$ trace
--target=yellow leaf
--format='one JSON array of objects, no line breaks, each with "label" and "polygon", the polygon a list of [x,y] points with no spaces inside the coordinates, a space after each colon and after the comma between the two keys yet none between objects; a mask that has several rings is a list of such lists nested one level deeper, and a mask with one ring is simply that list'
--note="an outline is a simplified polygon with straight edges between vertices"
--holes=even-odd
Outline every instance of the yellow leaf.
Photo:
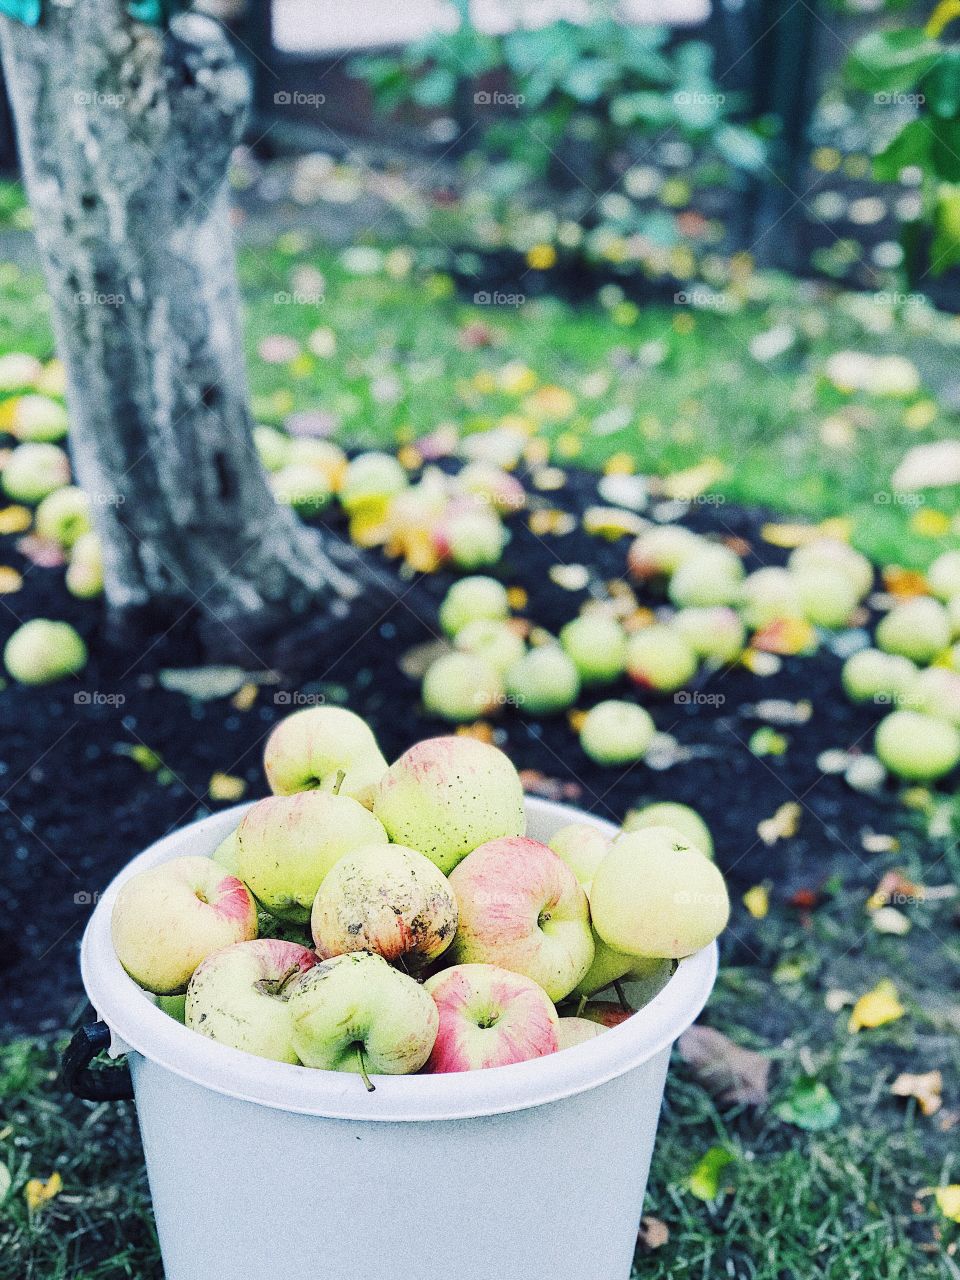
[{"label": "yellow leaf", "polygon": [[664,477],[661,483],[663,492],[670,498],[686,501],[691,501],[700,496],[726,474],[728,468],[717,458],[711,456],[696,466]]},{"label": "yellow leaf", "polygon": [[743,894],[743,902],[752,917],[759,920],[767,916],[769,909],[769,890],[765,885],[761,884],[752,887]]},{"label": "yellow leaf", "polygon": [[937,407],[935,402],[931,400],[920,400],[908,407],[904,413],[904,425],[911,430],[921,430],[928,426],[937,418]]},{"label": "yellow leaf", "polygon": [[18,571],[9,566],[0,566],[0,594],[11,594],[19,591],[23,583],[22,577]]},{"label": "yellow leaf", "polygon": [[232,698],[231,702],[234,708],[240,711],[247,711],[251,709],[255,702],[258,694],[258,686],[249,682],[243,685]]},{"label": "yellow leaf", "polygon": [[764,844],[771,846],[782,839],[789,839],[796,835],[799,828],[802,811],[800,805],[795,802],[787,802],[778,809],[772,818],[761,821],[757,827],[757,832]]},{"label": "yellow leaf", "polygon": [[635,536],[642,532],[648,523],[635,513],[619,507],[607,506],[594,506],[586,509],[582,518],[583,527],[586,533],[613,541],[624,536]]},{"label": "yellow leaf", "polygon": [[528,441],[524,448],[523,453],[526,462],[532,467],[539,467],[548,461],[550,452],[549,444],[545,439],[535,438]]},{"label": "yellow leaf", "polygon": [[960,1184],[953,1184],[936,1188],[934,1193],[937,1206],[944,1215],[952,1221],[960,1223]]},{"label": "yellow leaf", "polygon": [[583,442],[579,437],[570,432],[565,432],[557,437],[555,446],[558,456],[567,459],[574,458],[582,452]]},{"label": "yellow leaf", "polygon": [[574,531],[576,524],[575,518],[567,512],[557,509],[544,509],[533,512],[529,517],[528,524],[531,531],[535,536],[540,537],[549,535],[558,536],[564,536]]},{"label": "yellow leaf", "polygon": [[619,452],[610,456],[603,465],[604,475],[629,475],[634,473],[636,469],[635,461],[632,455],[626,452]]},{"label": "yellow leaf", "polygon": [[22,532],[30,528],[32,521],[31,512],[25,506],[13,505],[0,509],[0,534],[14,534]]},{"label": "yellow leaf", "polygon": [[806,619],[792,618],[776,619],[756,632],[752,641],[752,646],[755,650],[787,656],[791,656],[815,650],[817,646],[816,630]]},{"label": "yellow leaf", "polygon": [[28,1209],[31,1213],[35,1211],[45,1203],[53,1199],[62,1191],[63,1185],[62,1177],[59,1172],[55,1172],[45,1181],[38,1179],[31,1179],[27,1183],[23,1192]]},{"label": "yellow leaf", "polygon": [[546,270],[555,265],[557,258],[556,250],[549,244],[542,243],[534,246],[527,252],[526,257],[527,263],[530,268],[536,270]]},{"label": "yellow leaf", "polygon": [[239,801],[245,793],[247,785],[246,781],[242,778],[221,772],[217,772],[212,775],[208,788],[211,799],[219,801]]},{"label": "yellow leaf", "polygon": [[883,979],[869,992],[860,997],[855,1004],[848,1023],[848,1030],[853,1034],[863,1028],[876,1028],[897,1020],[904,1016],[906,1011],[900,1001],[896,986],[888,979]]},{"label": "yellow leaf", "polygon": [[523,587],[517,586],[512,586],[507,588],[507,599],[509,607],[513,610],[517,611],[521,611],[526,607],[528,600],[528,596],[527,592]]},{"label": "yellow leaf", "polygon": [[930,1116],[936,1113],[942,1106],[943,1077],[939,1069],[919,1074],[902,1073],[894,1080],[890,1091],[896,1097],[916,1098],[922,1115]]},{"label": "yellow leaf", "polygon": [[923,508],[915,513],[910,520],[910,526],[911,530],[921,536],[931,538],[939,538],[950,532],[951,522],[950,518],[946,513],[928,508]]},{"label": "yellow leaf", "polygon": [[383,544],[389,536],[389,525],[387,520],[389,497],[368,502],[350,518],[349,529],[351,540],[360,547],[373,547]]},{"label": "yellow leaf", "polygon": [[941,0],[928,19],[925,29],[925,35],[935,39],[939,38],[947,26],[953,21],[960,17],[960,0]]}]

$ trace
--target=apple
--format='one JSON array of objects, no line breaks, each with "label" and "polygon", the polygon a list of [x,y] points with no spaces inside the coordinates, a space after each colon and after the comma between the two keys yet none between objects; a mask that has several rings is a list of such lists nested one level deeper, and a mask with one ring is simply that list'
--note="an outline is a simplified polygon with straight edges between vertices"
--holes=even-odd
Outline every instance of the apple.
[{"label": "apple", "polygon": [[90,501],[86,492],[77,486],[68,485],[54,491],[41,501],[35,513],[35,532],[40,536],[56,542],[67,550],[71,549],[80,537],[91,532]]},{"label": "apple", "polygon": [[549,847],[561,858],[574,874],[584,891],[589,895],[589,887],[596,868],[609,849],[611,841],[601,830],[591,824],[583,823],[572,823],[556,831],[549,841]]},{"label": "apple", "polygon": [[507,695],[525,712],[532,715],[551,715],[568,709],[576,700],[580,690],[580,679],[576,666],[559,645],[549,642],[533,648],[508,669],[505,679]]},{"label": "apple", "polygon": [[325,959],[351,951],[371,951],[417,974],[449,948],[457,928],[458,906],[445,875],[423,854],[396,844],[374,845],[358,848],[343,856],[326,875],[317,893],[311,915],[311,929],[318,954]]},{"label": "apple", "polygon": [[312,1068],[359,1073],[370,1091],[374,1088],[367,1074],[401,1075],[416,1072],[426,1064],[437,1036],[440,1015],[432,996],[415,980],[391,967],[381,956],[363,951],[334,956],[310,969],[293,982],[288,999],[294,1050],[302,1063]]},{"label": "apple", "polygon": [[44,363],[36,383],[36,389],[43,394],[64,398],[66,391],[66,372],[63,363],[59,359],[53,358]]},{"label": "apple", "polygon": [[871,590],[874,580],[873,566],[868,559],[845,542],[830,537],[821,537],[794,549],[788,560],[788,567],[792,573],[830,571],[839,570],[847,576],[854,588],[858,602]]},{"label": "apple", "polygon": [[735,609],[725,606],[682,608],[672,619],[672,625],[685,639],[697,658],[724,664],[734,661],[743,649],[745,641],[745,626]]},{"label": "apple", "polygon": [[41,373],[42,367],[41,362],[34,356],[20,352],[10,352],[0,356],[0,392],[7,393],[19,391],[34,386]]},{"label": "apple", "polygon": [[944,603],[956,597],[960,597],[960,550],[942,552],[930,565],[926,577],[930,591]]},{"label": "apple", "polygon": [[671,576],[668,587],[669,598],[676,607],[704,607],[730,605],[737,597],[745,571],[741,558],[723,544],[704,544],[690,555],[685,556]]},{"label": "apple", "polygon": [[714,854],[713,840],[709,828],[698,812],[689,806],[674,802],[655,802],[628,813],[623,825],[623,833],[629,833],[651,827],[665,826],[674,828],[707,857],[712,858]]},{"label": "apple", "polygon": [[72,626],[65,622],[42,619],[34,619],[18,627],[6,642],[3,653],[4,664],[10,676],[23,685],[40,685],[51,683],[81,671],[87,662],[87,649],[82,639]]},{"label": "apple", "polygon": [[952,635],[949,616],[943,604],[928,597],[916,597],[895,606],[878,624],[876,630],[876,644],[885,652],[902,655],[922,664],[929,663],[942,651],[948,647]]},{"label": "apple", "polygon": [[960,675],[946,668],[932,667],[915,674],[904,690],[900,703],[903,707],[945,720],[956,727],[960,727]]},{"label": "apple", "polygon": [[44,395],[29,394],[18,397],[13,407],[10,425],[11,433],[22,441],[55,443],[60,441],[68,434],[68,413],[62,404]]},{"label": "apple", "polygon": [[41,443],[20,444],[11,451],[4,465],[0,481],[7,496],[15,501],[36,504],[55,490],[69,483],[70,477],[70,465],[66,454],[58,445]]},{"label": "apple", "polygon": [[608,700],[595,705],[587,714],[580,729],[580,744],[584,752],[594,763],[605,766],[632,764],[641,759],[648,749],[656,731],[653,720],[645,709],[633,703],[619,700]]},{"label": "apple", "polygon": [[145,989],[163,996],[183,992],[197,967],[209,954],[229,945],[257,937],[257,907],[247,886],[208,858],[196,856],[179,857],[131,877],[122,886],[115,901],[111,921],[112,939],[119,961],[130,977]]},{"label": "apple", "polygon": [[951,772],[960,760],[960,730],[943,719],[910,710],[897,710],[885,716],[876,729],[874,744],[875,753],[885,767],[901,778],[912,781],[925,782],[934,781]]},{"label": "apple", "polygon": [[89,532],[78,537],[72,548],[65,576],[65,584],[69,592],[77,598],[82,599],[94,598],[102,593],[104,586],[102,547],[97,533]]},{"label": "apple", "polygon": [[618,1002],[610,1001],[591,1001],[582,1008],[579,1016],[586,1020],[593,1021],[605,1029],[620,1025],[634,1014],[637,1010],[625,1008]]},{"label": "apple", "polygon": [[186,992],[173,995],[156,997],[156,1004],[158,1008],[178,1022],[185,1025]]},{"label": "apple", "polygon": [[525,640],[519,630],[510,622],[500,622],[484,619],[477,619],[468,623],[457,632],[454,643],[457,649],[483,659],[501,675],[522,658],[526,650]]},{"label": "apple", "polygon": [[491,1068],[531,1060],[558,1050],[558,1016],[552,1002],[537,983],[517,973],[492,964],[469,963],[455,966],[435,975],[425,983],[425,989],[435,1001],[439,1015],[439,1029],[427,1066],[427,1072],[442,1073]]},{"label": "apple", "polygon": [[185,1005],[185,1024],[193,1030],[219,1042],[254,1055],[276,1061],[298,1064],[300,1060],[293,1048],[291,1018],[287,1000],[293,981],[319,963],[317,955],[306,947],[275,938],[262,938],[234,943],[214,952],[200,963],[189,982]]},{"label": "apple", "polygon": [[338,492],[342,485],[349,465],[347,457],[342,448],[330,441],[307,438],[297,438],[290,441],[288,459],[289,465],[304,466],[321,473],[325,479],[328,487],[333,492]]},{"label": "apple", "polygon": [[559,635],[561,645],[575,665],[582,681],[586,684],[605,684],[617,679],[623,674],[626,663],[626,634],[618,621],[608,614],[594,610],[584,614],[563,626]]},{"label": "apple", "polygon": [[558,1050],[572,1048],[579,1044],[590,1040],[603,1033],[607,1028],[599,1022],[576,1016],[565,1016],[560,1018],[556,1029],[558,1044]]},{"label": "apple", "polygon": [[608,987],[626,976],[638,961],[636,956],[616,950],[608,945],[594,929],[592,934],[594,946],[594,957],[590,967],[573,990],[575,996],[588,997]]},{"label": "apple", "polygon": [[406,473],[395,457],[384,453],[374,451],[358,455],[349,462],[341,486],[339,496],[341,503],[348,514],[353,515],[366,506],[377,505],[406,489],[408,484]]},{"label": "apple", "polygon": [[282,719],[269,735],[264,751],[264,766],[269,786],[274,794],[287,795],[310,790],[337,791],[341,794],[371,808],[376,787],[388,767],[372,731],[360,717],[347,709],[333,706],[304,708]]},{"label": "apple", "polygon": [[459,927],[449,954],[453,963],[490,963],[521,973],[539,984],[555,1002],[569,994],[590,968],[594,952],[587,899],[573,872],[548,846],[526,837],[508,837],[491,840],[470,853],[449,875],[460,909]]},{"label": "apple", "polygon": [[379,784],[373,809],[392,841],[422,852],[447,875],[471,851],[488,841],[505,836],[521,836],[526,829],[522,786],[515,768],[506,755],[491,745],[466,737],[444,736],[423,740],[412,747],[388,768]]},{"label": "apple", "polygon": [[508,514],[521,510],[526,503],[526,494],[522,484],[517,478],[500,468],[482,461],[475,461],[466,464],[455,478],[459,491],[479,497],[500,514]]},{"label": "apple", "polygon": [[729,899],[723,877],[717,867],[678,830],[668,826],[647,828],[619,836],[596,871],[591,887],[590,902],[594,928],[606,944],[615,950],[642,957],[679,958],[694,953],[713,941],[725,927],[729,916]]},{"label": "apple", "polygon": [[797,569],[793,574],[805,618],[814,625],[832,629],[841,628],[846,624],[859,603],[859,597],[855,583],[842,567],[832,568],[822,567],[816,568]]},{"label": "apple", "polygon": [[500,559],[510,535],[500,519],[491,509],[481,510],[466,510],[452,515],[446,519],[437,534],[437,548],[441,555],[447,557],[459,568],[469,570],[495,565]]},{"label": "apple", "polygon": [[841,680],[845,691],[851,700],[858,703],[867,701],[898,702],[917,673],[917,668],[910,659],[900,655],[887,653],[875,648],[865,648],[851,655],[844,664],[841,673]]},{"label": "apple", "polygon": [[663,525],[646,530],[635,539],[628,552],[628,569],[632,577],[641,581],[673,574],[685,559],[699,551],[704,546],[704,540],[683,526],[675,525]]},{"label": "apple", "polygon": [[323,510],[330,502],[332,494],[327,478],[319,469],[303,464],[290,463],[270,475],[269,484],[277,502],[291,507],[300,514],[309,515]]},{"label": "apple", "polygon": [[362,845],[387,843],[387,835],[380,821],[353,798],[324,791],[309,791],[287,796],[271,796],[256,803],[244,814],[236,833],[237,846],[234,856],[237,873],[267,910],[280,918],[300,922],[308,920],[316,894],[325,876],[343,855]]},{"label": "apple", "polygon": [[469,722],[489,714],[504,702],[504,685],[498,670],[484,658],[470,653],[454,652],[442,655],[431,664],[424,677],[422,688],[423,703],[428,713],[453,722]]},{"label": "apple", "polygon": [[697,662],[695,654],[679,631],[666,624],[653,624],[634,633],[628,638],[627,671],[631,679],[641,687],[664,693],[673,692],[683,687],[696,674]]},{"label": "apple", "polygon": [[448,635],[455,636],[469,623],[481,619],[495,621],[506,619],[510,613],[506,588],[494,578],[481,575],[472,575],[464,578],[453,584],[447,593],[439,609],[439,618],[442,628]]},{"label": "apple", "polygon": [[753,630],[760,630],[783,618],[800,618],[805,615],[797,578],[784,567],[765,566],[749,574],[739,586],[738,601],[744,621]]},{"label": "apple", "polygon": [[288,464],[290,456],[291,438],[286,434],[270,426],[258,424],[253,429],[253,442],[262,466],[268,472],[278,472]]},{"label": "apple", "polygon": [[211,855],[212,860],[219,866],[230,874],[239,877],[237,868],[238,864],[237,860],[239,848],[237,829],[234,829],[229,835],[224,838]]}]

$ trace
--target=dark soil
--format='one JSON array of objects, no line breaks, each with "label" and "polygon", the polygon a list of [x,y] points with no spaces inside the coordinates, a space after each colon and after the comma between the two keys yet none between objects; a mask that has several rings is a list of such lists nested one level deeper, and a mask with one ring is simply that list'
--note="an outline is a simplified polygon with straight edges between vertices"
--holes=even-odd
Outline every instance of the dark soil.
[{"label": "dark soil", "polygon": [[[436,624],[424,602],[439,601],[453,578],[444,572],[421,581],[416,612],[401,602],[347,652],[301,654],[305,671],[261,686],[254,707],[239,712],[228,699],[201,702],[157,686],[156,673],[163,668],[197,666],[198,655],[177,631],[148,648],[117,649],[104,639],[101,605],[76,601],[65,590],[62,570],[31,567],[16,550],[16,538],[0,538],[0,559],[26,573],[24,589],[0,600],[0,644],[19,622],[39,615],[74,622],[90,645],[91,661],[80,677],[36,691],[9,685],[0,694],[0,825],[4,909],[0,918],[0,972],[5,992],[0,1025],[30,1031],[60,1028],[82,1002],[76,948],[97,894],[134,854],[164,834],[219,807],[207,795],[211,776],[219,770],[248,780],[247,799],[265,794],[260,751],[271,726],[291,709],[296,691],[321,693],[369,719],[389,759],[420,738],[450,729],[418,712],[418,687],[396,665],[403,652],[434,635]],[[701,691],[718,697],[711,701],[647,700],[655,722],[697,755],[660,773],[644,766],[605,770],[586,761],[564,716],[538,722],[509,708],[497,726],[498,739],[520,768],[536,771],[581,807],[618,820],[642,799],[676,799],[698,807],[715,833],[719,861],[739,888],[769,878],[785,897],[838,873],[848,885],[876,881],[860,843],[865,829],[889,830],[894,798],[858,795],[841,778],[820,776],[815,759],[827,747],[868,749],[878,709],[851,708],[839,690],[839,659],[824,647],[816,657],[786,659],[778,675],[764,679],[741,668],[708,679]],[[591,538],[579,529],[563,537],[535,538],[522,517],[513,521],[514,535],[499,575],[529,591],[528,616],[553,631],[575,614],[588,593],[563,590],[547,576],[555,564],[588,564],[599,582],[623,576],[627,543]],[[760,722],[750,718],[748,705],[765,698],[812,701],[814,713],[806,725],[781,730],[791,742],[785,754],[758,759],[745,744]],[[705,504],[691,509],[687,522],[702,531],[749,542],[752,567],[784,558],[758,536],[765,513]],[[804,810],[796,837],[768,847],[757,836],[757,824],[794,799]],[[579,511],[596,500],[595,477],[573,472],[559,503]],[[128,753],[147,746],[166,767],[149,772]],[[581,705],[611,694],[607,690],[584,698]]]}]

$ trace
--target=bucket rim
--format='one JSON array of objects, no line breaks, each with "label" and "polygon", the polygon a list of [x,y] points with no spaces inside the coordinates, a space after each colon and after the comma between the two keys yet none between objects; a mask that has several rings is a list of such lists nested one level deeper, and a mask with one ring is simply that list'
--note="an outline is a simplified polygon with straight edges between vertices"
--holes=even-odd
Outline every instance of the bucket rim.
[{"label": "bucket rim", "polygon": [[[137,873],[186,853],[208,856],[234,828],[251,804],[243,803],[165,835],[129,862],[102,893],[83,935],[80,954],[81,977],[91,1003],[112,1034],[116,1053],[131,1051],[179,1077],[233,1099],[298,1114],[353,1121],[413,1122],[458,1120],[509,1113],[548,1104],[600,1086],[646,1063],[672,1044],[696,1019],[710,995],[718,971],[718,950],[715,942],[682,962],[661,992],[627,1021],[580,1045],[532,1061],[478,1071],[432,1075],[374,1076],[376,1091],[368,1094],[355,1074],[326,1071],[262,1059],[199,1035],[162,1011],[122,968],[113,948],[110,927],[113,904],[123,883]],[[612,835],[615,825],[575,807],[526,796],[526,816],[542,829],[582,821]]]}]

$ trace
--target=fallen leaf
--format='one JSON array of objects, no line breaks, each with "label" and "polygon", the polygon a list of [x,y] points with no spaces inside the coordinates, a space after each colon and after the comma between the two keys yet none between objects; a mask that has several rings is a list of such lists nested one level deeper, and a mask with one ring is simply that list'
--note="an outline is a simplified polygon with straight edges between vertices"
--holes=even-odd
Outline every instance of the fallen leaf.
[{"label": "fallen leaf", "polygon": [[954,1222],[960,1223],[960,1183],[935,1188],[934,1193],[936,1204],[945,1217]]},{"label": "fallen leaf", "polygon": [[703,1201],[710,1201],[717,1198],[721,1191],[720,1180],[723,1172],[735,1159],[732,1153],[720,1146],[711,1146],[692,1169],[687,1181],[687,1187],[694,1196]]},{"label": "fallen leaf", "polygon": [[452,652],[452,647],[446,640],[431,640],[416,645],[405,651],[398,659],[398,665],[402,673],[410,679],[420,681],[436,660],[446,654]]},{"label": "fallen leaf", "polygon": [[12,1184],[12,1176],[9,1169],[6,1164],[0,1161],[0,1204],[2,1204],[9,1192]]},{"label": "fallen leaf", "polygon": [[864,1028],[870,1029],[879,1027],[900,1019],[907,1012],[900,1001],[897,989],[890,979],[883,979],[869,992],[860,997],[855,1004],[848,1023],[848,1030],[853,1034]]},{"label": "fallen leaf", "polygon": [[877,932],[885,935],[904,936],[909,932],[912,926],[910,919],[904,913],[893,907],[881,907],[872,913],[871,920],[873,927]]},{"label": "fallen leaf", "polygon": [[577,526],[576,519],[569,513],[558,509],[546,508],[532,512],[528,521],[528,525],[532,533],[537,537],[552,536],[565,536],[573,532]]},{"label": "fallen leaf", "polygon": [[558,564],[552,565],[548,571],[548,575],[555,584],[568,591],[580,591],[587,588],[590,578],[589,570],[585,565],[577,564]]},{"label": "fallen leaf", "polygon": [[[924,887],[913,882],[897,869],[891,869],[882,876],[874,891],[868,899],[866,905],[868,910],[873,911],[893,903],[899,905],[916,902],[922,902],[924,898]],[[870,851],[887,851],[883,849]]]},{"label": "fallen leaf", "polygon": [[517,586],[512,586],[507,588],[507,599],[509,607],[513,610],[520,611],[526,607],[528,600],[528,593],[523,587]]},{"label": "fallen leaf", "polygon": [[215,700],[229,697],[239,691],[247,681],[247,674],[242,668],[234,666],[210,666],[198,668],[163,669],[158,672],[157,679],[162,688],[183,694],[201,701]]},{"label": "fallen leaf", "polygon": [[896,1097],[916,1099],[923,1116],[931,1116],[940,1110],[943,1101],[942,1097],[943,1079],[941,1070],[934,1070],[929,1072],[919,1074],[901,1073],[892,1083],[890,1091]]},{"label": "fallen leaf", "polygon": [[803,1076],[794,1081],[787,1096],[774,1109],[778,1117],[788,1123],[810,1132],[818,1132],[832,1127],[839,1121],[841,1113],[839,1105],[829,1089],[823,1082],[809,1076]]},{"label": "fallen leaf", "polygon": [[690,502],[700,496],[727,474],[727,466],[716,457],[709,457],[695,466],[662,478],[659,482],[659,491],[674,500]]},{"label": "fallen leaf", "polygon": [[216,801],[239,801],[243,796],[247,787],[247,783],[243,778],[221,772],[215,772],[211,777],[208,789],[210,798]]},{"label": "fallen leaf", "polygon": [[652,1252],[664,1246],[669,1240],[670,1234],[669,1229],[663,1221],[648,1215],[641,1217],[637,1240],[638,1246],[646,1252]]},{"label": "fallen leaf", "polygon": [[743,902],[752,918],[759,920],[765,918],[769,911],[769,888],[763,884],[758,884],[747,890],[743,895]]},{"label": "fallen leaf", "polygon": [[764,1055],[740,1046],[713,1028],[695,1025],[682,1034],[678,1042],[679,1055],[689,1067],[696,1081],[722,1105],[742,1104],[757,1107],[763,1107],[767,1101],[770,1062]]},{"label": "fallen leaf", "polygon": [[786,753],[789,746],[789,739],[771,728],[766,726],[756,730],[751,736],[748,743],[749,750],[756,756],[760,757],[769,756],[780,756]]},{"label": "fallen leaf", "polygon": [[481,741],[489,745],[493,745],[495,736],[494,727],[487,722],[481,720],[468,725],[459,725],[454,731],[456,736],[467,737]]},{"label": "fallen leaf", "polygon": [[912,515],[909,522],[910,530],[920,536],[935,539],[943,538],[951,529],[951,517],[942,511],[927,508],[923,508]]},{"label": "fallen leaf", "polygon": [[32,1179],[27,1182],[24,1191],[24,1197],[29,1211],[33,1213],[45,1203],[53,1199],[61,1192],[63,1185],[62,1177],[59,1172],[55,1172],[45,1181],[38,1179]]},{"label": "fallen leaf", "polygon": [[803,619],[785,618],[775,620],[756,632],[751,642],[753,648],[762,652],[788,656],[793,656],[814,651],[817,646],[817,638],[815,630],[811,624]]},{"label": "fallen leaf", "polygon": [[20,590],[23,584],[23,579],[20,573],[15,569],[9,566],[0,566],[0,594],[13,594]]},{"label": "fallen leaf", "polygon": [[0,510],[0,533],[5,535],[21,533],[29,529],[32,523],[32,514],[28,508],[18,505],[11,505]]},{"label": "fallen leaf", "polygon": [[591,536],[597,536],[613,541],[625,536],[637,536],[648,526],[648,522],[631,511],[611,506],[594,506],[586,509],[583,514],[582,521],[584,531]]},{"label": "fallen leaf", "polygon": [[57,568],[63,566],[67,559],[66,554],[60,544],[51,539],[29,534],[17,540],[16,547],[17,551],[35,566],[43,568]]},{"label": "fallen leaf", "polygon": [[562,469],[550,466],[540,466],[530,474],[531,486],[542,492],[558,491],[567,484],[567,474]]},{"label": "fallen leaf", "polygon": [[741,714],[749,718],[759,719],[780,727],[802,725],[810,720],[813,708],[811,702],[805,699],[794,703],[784,699],[763,699],[754,704],[746,704],[741,709]]},{"label": "fallen leaf", "polygon": [[258,695],[258,686],[251,682],[247,682],[240,688],[231,700],[232,706],[236,709],[243,712],[250,710],[255,703]]},{"label": "fallen leaf", "polygon": [[742,665],[754,674],[763,677],[768,677],[776,674],[781,670],[782,662],[777,655],[752,648],[747,648],[741,656]]},{"label": "fallen leaf", "polygon": [[927,594],[928,587],[924,575],[918,571],[905,569],[899,566],[888,566],[882,570],[882,578],[885,591],[899,599],[910,598]]},{"label": "fallen leaf", "polygon": [[757,827],[757,832],[764,844],[772,846],[782,839],[789,839],[796,835],[799,828],[802,812],[800,805],[795,802],[787,802],[778,808],[776,812],[771,818],[761,821]]}]

